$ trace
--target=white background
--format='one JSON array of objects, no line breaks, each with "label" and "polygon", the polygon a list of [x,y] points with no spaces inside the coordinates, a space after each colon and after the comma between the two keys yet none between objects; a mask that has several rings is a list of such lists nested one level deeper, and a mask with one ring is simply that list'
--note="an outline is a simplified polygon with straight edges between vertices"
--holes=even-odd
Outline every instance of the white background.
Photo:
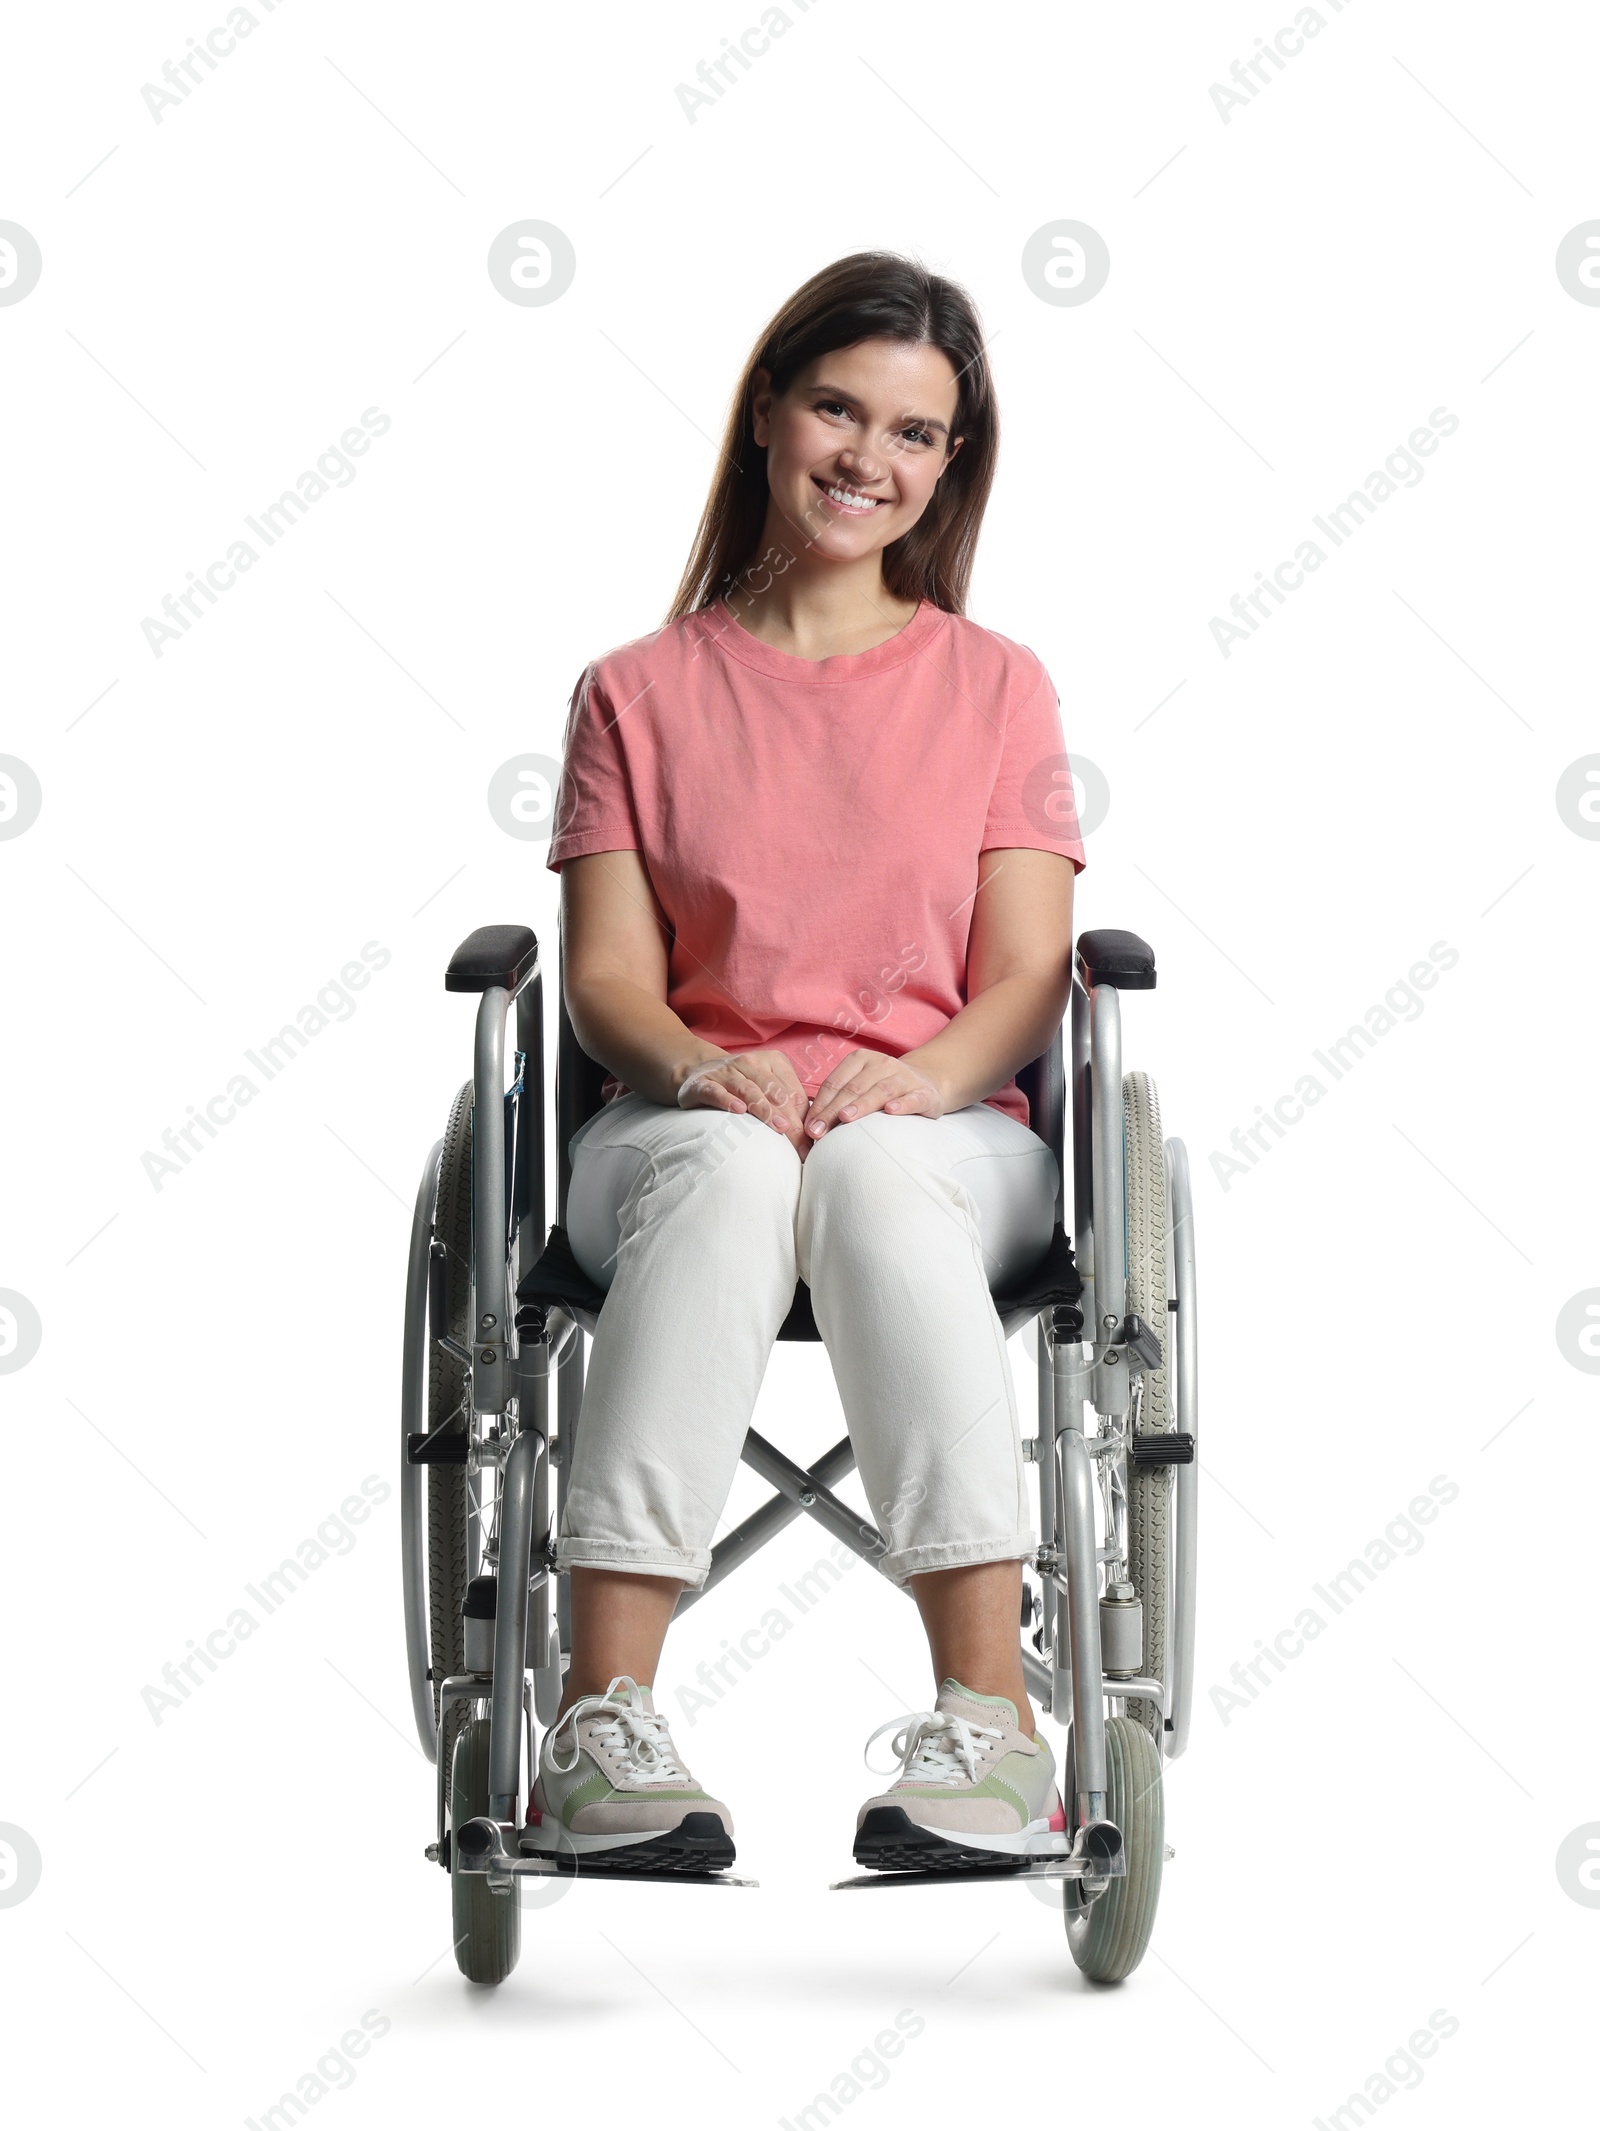
[{"label": "white background", "polygon": [[[1558,1347],[1557,1312],[1595,1284],[1592,919],[1597,846],[1557,812],[1561,772],[1598,748],[1592,678],[1597,310],[1557,281],[1558,242],[1597,214],[1590,12],[1352,1],[1224,122],[1209,90],[1295,16],[1279,5],[915,9],[819,0],[691,124],[674,89],[761,16],[756,2],[575,11],[283,3],[156,123],[140,91],[225,14],[221,2],[14,15],[0,68],[0,209],[41,247],[39,286],[0,316],[5,420],[5,737],[43,789],[39,819],[1,849],[9,1006],[3,1286],[39,1312],[38,1355],[4,1380],[4,1821],[39,1846],[38,1889],[0,1913],[10,2085],[29,2113],[190,2127],[257,2120],[369,2008],[391,2023],[317,2124],[542,2118],[750,2125],[794,2118],[906,2007],[924,2026],[848,2122],[1150,2117],[1266,2127],[1327,2118],[1440,2008],[1460,2024],[1382,2119],[1484,2124],[1548,2107],[1570,2075],[1600,1919],[1557,1880],[1558,1845],[1599,1816],[1590,1617],[1595,1385]],[[489,816],[488,780],[514,754],[558,754],[568,692],[588,658],[659,625],[689,546],[731,385],[766,317],[824,262],[870,244],[910,250],[970,287],[991,335],[1005,440],[970,611],[1046,660],[1070,745],[1109,781],[1078,910],[1156,945],[1161,989],[1126,1001],[1127,1063],[1151,1070],[1195,1167],[1202,1309],[1203,1549],[1194,1740],[1168,1777],[1170,1864],[1150,1956],[1118,1991],[1080,1981],[1056,1914],[1024,1888],[842,1894],[867,1731],[930,1693],[911,1607],[857,1569],[679,1742],[734,1812],[750,1893],[581,1885],[525,1917],[522,1965],[495,1994],[458,1978],[403,1670],[396,1497],[161,1723],[140,1695],[371,1474],[395,1480],[400,1311],[411,1196],[469,1059],[473,1004],[441,989],[451,948],[481,922],[526,922],[553,942],[554,876]],[[337,487],[157,659],[141,628],[371,406],[392,425]],[[1439,407],[1460,427],[1327,563],[1224,659],[1209,626]],[[370,941],[391,957],[338,1021],[158,1191],[141,1162]],[[1423,1004],[1226,1190],[1211,1160],[1438,941],[1460,957]],[[1460,1495],[1323,1635],[1226,1721],[1209,1694],[1441,1473]],[[662,1703],[828,1547],[807,1526],[718,1591],[668,1642]],[[802,1456],[842,1432],[820,1350],[779,1348],[757,1424]],[[534,217],[568,234],[577,277],[549,307],[507,303],[484,266],[496,233]],[[1102,234],[1112,273],[1090,304],[1046,304],[1022,277],[1024,242],[1062,217]]]}]

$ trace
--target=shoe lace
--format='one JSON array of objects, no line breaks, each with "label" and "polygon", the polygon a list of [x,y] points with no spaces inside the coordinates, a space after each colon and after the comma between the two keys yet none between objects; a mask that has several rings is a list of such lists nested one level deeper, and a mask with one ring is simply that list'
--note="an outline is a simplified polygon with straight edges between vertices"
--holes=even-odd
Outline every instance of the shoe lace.
[{"label": "shoe lace", "polygon": [[952,1785],[977,1782],[979,1761],[988,1749],[977,1742],[1001,1739],[1004,1735],[998,1728],[973,1725],[951,1712],[935,1711],[889,1721],[871,1735],[863,1757],[871,1769],[870,1749],[885,1733],[894,1732],[890,1751],[902,1760],[899,1780]]},{"label": "shoe lace", "polygon": [[[653,1781],[689,1780],[689,1773],[678,1759],[664,1717],[645,1708],[641,1690],[629,1676],[617,1676],[604,1693],[580,1697],[559,1720],[547,1738],[550,1766],[561,1775],[571,1772],[579,1757],[578,1724],[584,1717],[594,1717],[593,1734],[605,1747],[621,1747],[631,1772]],[[572,1755],[565,1763],[558,1758],[558,1743],[570,1727]],[[619,1703],[611,1698],[618,1687],[627,1688],[628,1700]]]}]

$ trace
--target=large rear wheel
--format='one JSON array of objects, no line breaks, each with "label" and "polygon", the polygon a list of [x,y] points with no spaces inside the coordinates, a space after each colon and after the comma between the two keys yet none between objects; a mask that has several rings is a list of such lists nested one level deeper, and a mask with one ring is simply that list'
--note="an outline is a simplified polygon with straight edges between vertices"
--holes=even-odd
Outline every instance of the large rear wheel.
[{"label": "large rear wheel", "polygon": [[[442,1307],[430,1312],[427,1427],[431,1435],[462,1414],[470,1430],[470,1370],[438,1343],[446,1332],[465,1347],[470,1339],[472,1132],[473,1083],[468,1080],[454,1099],[443,1141],[435,1205],[434,1244],[444,1253],[430,1287],[436,1306],[442,1294]],[[466,1723],[467,1704],[458,1700],[441,1710],[440,1683],[464,1668],[462,1609],[472,1568],[471,1519],[476,1507],[466,1466],[433,1462],[427,1466],[428,1568],[431,1670],[438,1749],[446,1769],[454,1768],[454,1746]]]},{"label": "large rear wheel", "polygon": [[[1146,1074],[1135,1072],[1123,1077],[1124,1127],[1126,1309],[1144,1319],[1161,1346],[1161,1366],[1134,1379],[1142,1387],[1135,1431],[1138,1436],[1170,1431],[1173,1425],[1169,1385],[1167,1252],[1169,1231],[1165,1164],[1159,1103],[1154,1085]],[[1127,1474],[1129,1576],[1143,1609],[1142,1672],[1160,1681],[1167,1678],[1171,1559],[1171,1469],[1166,1465],[1130,1465]],[[1163,1721],[1160,1709],[1147,1698],[1129,1698],[1129,1716],[1158,1739]]]}]

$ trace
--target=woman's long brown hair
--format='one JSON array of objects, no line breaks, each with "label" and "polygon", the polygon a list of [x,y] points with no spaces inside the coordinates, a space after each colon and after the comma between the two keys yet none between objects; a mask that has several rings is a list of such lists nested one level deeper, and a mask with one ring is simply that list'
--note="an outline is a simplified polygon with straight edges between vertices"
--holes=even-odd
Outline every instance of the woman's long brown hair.
[{"label": "woman's long brown hair", "polygon": [[901,600],[924,599],[952,613],[963,614],[977,538],[994,473],[998,444],[998,416],[982,333],[974,305],[964,289],[896,253],[869,250],[836,260],[795,291],[768,324],[751,354],[732,399],[717,473],[702,515],[692,551],[666,620],[676,621],[735,591],[740,574],[756,559],[769,500],[765,449],[754,442],[752,403],[755,372],[766,369],[779,396],[806,366],[820,356],[875,338],[935,346],[946,355],[957,375],[958,399],[951,440],[964,439],[916,526],[882,552],[886,590]]}]

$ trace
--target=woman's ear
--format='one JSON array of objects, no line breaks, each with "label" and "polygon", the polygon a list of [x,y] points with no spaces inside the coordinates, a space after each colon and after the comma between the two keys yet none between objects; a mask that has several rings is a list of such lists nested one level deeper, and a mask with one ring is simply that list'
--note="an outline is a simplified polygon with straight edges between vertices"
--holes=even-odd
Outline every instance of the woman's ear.
[{"label": "woman's ear", "polygon": [[951,440],[950,446],[945,460],[939,471],[939,477],[943,476],[965,440],[964,436],[957,436]]},{"label": "woman's ear", "polygon": [[770,436],[769,416],[773,396],[770,371],[758,365],[753,375],[751,409],[754,440],[758,447],[765,448]]}]

